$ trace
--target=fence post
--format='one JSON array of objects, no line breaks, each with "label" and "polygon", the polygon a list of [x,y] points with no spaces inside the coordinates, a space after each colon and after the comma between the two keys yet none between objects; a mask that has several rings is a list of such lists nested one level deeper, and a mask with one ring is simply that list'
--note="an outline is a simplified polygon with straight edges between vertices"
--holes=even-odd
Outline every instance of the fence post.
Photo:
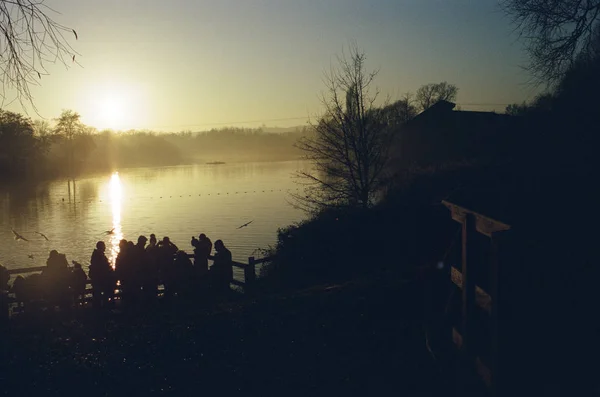
[{"label": "fence post", "polygon": [[475,288],[474,271],[468,271],[474,267],[473,243],[472,238],[476,232],[475,229],[475,221],[474,216],[470,214],[466,214],[462,227],[462,318],[462,333],[463,347],[468,355],[472,350],[472,333],[473,317],[475,302]]},{"label": "fence post", "polygon": [[244,271],[245,291],[249,291],[253,290],[254,284],[256,278],[255,269],[256,265],[255,262],[255,258],[252,256],[248,258],[248,264],[244,267]]}]

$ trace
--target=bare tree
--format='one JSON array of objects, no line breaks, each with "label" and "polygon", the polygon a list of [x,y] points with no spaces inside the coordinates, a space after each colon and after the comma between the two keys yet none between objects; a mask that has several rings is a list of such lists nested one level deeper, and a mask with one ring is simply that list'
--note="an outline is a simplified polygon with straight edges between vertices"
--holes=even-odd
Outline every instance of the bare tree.
[{"label": "bare tree", "polygon": [[417,109],[411,93],[406,93],[402,98],[384,107],[382,110],[384,121],[390,127],[398,126],[403,124],[417,115]]},{"label": "bare tree", "polygon": [[458,92],[458,88],[454,84],[450,84],[444,81],[440,83],[433,83],[421,86],[417,91],[415,100],[421,111],[427,110],[428,108],[432,106],[440,100],[451,101],[455,100]]},{"label": "bare tree", "polygon": [[67,66],[69,62],[75,62],[76,53],[66,39],[65,34],[73,35],[77,40],[77,33],[72,29],[62,25],[51,18],[50,13],[57,13],[45,4],[43,0],[0,0],[0,74],[2,106],[7,99],[7,88],[16,90],[16,96],[11,101],[18,99],[22,106],[26,101],[35,108],[29,85],[38,85],[42,75],[48,75],[45,64],[60,62]]},{"label": "bare tree", "polygon": [[571,66],[581,52],[587,51],[592,44],[593,35],[600,22],[600,0],[503,0],[503,6],[505,10],[513,19],[521,36],[528,41],[528,51],[531,57],[529,68],[533,75],[536,83],[543,83],[554,84],[560,80]]},{"label": "bare tree", "polygon": [[72,110],[63,110],[60,117],[56,119],[57,123],[54,129],[54,135],[65,140],[67,152],[67,163],[69,175],[72,179],[73,175],[75,158],[74,157],[78,144],[78,138],[79,138],[85,135],[88,129],[80,120],[80,115]]},{"label": "bare tree", "polygon": [[378,93],[370,93],[370,88],[378,71],[369,72],[365,70],[366,55],[355,47],[350,50],[350,55],[338,57],[338,67],[332,69],[325,79],[327,90],[322,99],[325,110],[323,115],[317,123],[313,125],[314,135],[301,138],[297,144],[314,166],[312,172],[298,172],[299,182],[304,185],[304,193],[292,195],[295,204],[307,211],[317,211],[328,208],[349,206],[367,208],[373,203],[374,196],[381,186],[384,167],[388,159],[388,149],[391,136],[388,129],[381,119],[381,110],[373,105]]}]

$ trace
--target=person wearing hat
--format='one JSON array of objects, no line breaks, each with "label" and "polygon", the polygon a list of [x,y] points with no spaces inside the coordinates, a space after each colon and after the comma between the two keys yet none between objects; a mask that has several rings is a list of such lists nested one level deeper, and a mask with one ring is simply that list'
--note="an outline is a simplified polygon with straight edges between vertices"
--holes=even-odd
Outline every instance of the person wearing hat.
[{"label": "person wearing hat", "polygon": [[216,252],[213,258],[213,264],[210,268],[211,279],[214,290],[219,294],[223,294],[229,291],[231,280],[232,282],[233,277],[232,254],[225,246],[222,240],[217,240],[214,245]]}]

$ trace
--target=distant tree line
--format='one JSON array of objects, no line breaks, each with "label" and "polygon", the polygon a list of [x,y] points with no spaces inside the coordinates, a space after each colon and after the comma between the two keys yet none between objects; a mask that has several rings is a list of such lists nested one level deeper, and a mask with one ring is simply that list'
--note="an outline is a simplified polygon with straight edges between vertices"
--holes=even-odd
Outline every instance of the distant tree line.
[{"label": "distant tree line", "polygon": [[86,172],[106,171],[122,167],[151,166],[162,166],[213,161],[250,161],[287,160],[299,158],[299,151],[292,146],[300,136],[310,133],[308,127],[301,127],[280,133],[270,133],[261,128],[243,128],[227,127],[199,132],[184,131],[177,133],[165,133],[143,130],[131,130],[122,132],[109,130],[98,131],[82,123],[79,114],[71,110],[66,110],[52,123],[45,120],[34,120],[21,114],[0,109],[0,179],[75,177]]}]

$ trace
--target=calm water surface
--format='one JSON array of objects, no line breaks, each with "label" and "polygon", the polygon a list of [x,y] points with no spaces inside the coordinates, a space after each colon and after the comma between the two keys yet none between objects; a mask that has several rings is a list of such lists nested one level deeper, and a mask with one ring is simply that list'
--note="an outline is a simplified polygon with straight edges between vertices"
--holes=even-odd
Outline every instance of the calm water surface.
[{"label": "calm water surface", "polygon": [[[203,232],[213,241],[222,239],[237,261],[246,262],[249,255],[260,256],[256,248],[265,248],[275,243],[277,229],[302,220],[305,214],[289,205],[289,192],[298,189],[291,176],[296,170],[308,168],[308,163],[300,161],[285,162],[224,164],[216,165],[191,165],[170,167],[125,169],[118,172],[102,174],[81,178],[69,184],[66,180],[34,185],[4,186],[0,191],[0,263],[9,268],[44,265],[50,250],[55,249],[66,254],[69,261],[75,260],[87,266],[95,244],[99,240],[106,241],[108,255],[113,261],[117,253],[117,243],[122,238],[136,241],[138,236],[155,233],[159,239],[167,235],[181,249],[191,252],[190,237]],[[11,228],[30,241],[15,240]],[[236,228],[249,221],[254,221],[245,228]],[[114,228],[112,236],[104,233]],[[48,240],[35,232],[46,234]]]}]

